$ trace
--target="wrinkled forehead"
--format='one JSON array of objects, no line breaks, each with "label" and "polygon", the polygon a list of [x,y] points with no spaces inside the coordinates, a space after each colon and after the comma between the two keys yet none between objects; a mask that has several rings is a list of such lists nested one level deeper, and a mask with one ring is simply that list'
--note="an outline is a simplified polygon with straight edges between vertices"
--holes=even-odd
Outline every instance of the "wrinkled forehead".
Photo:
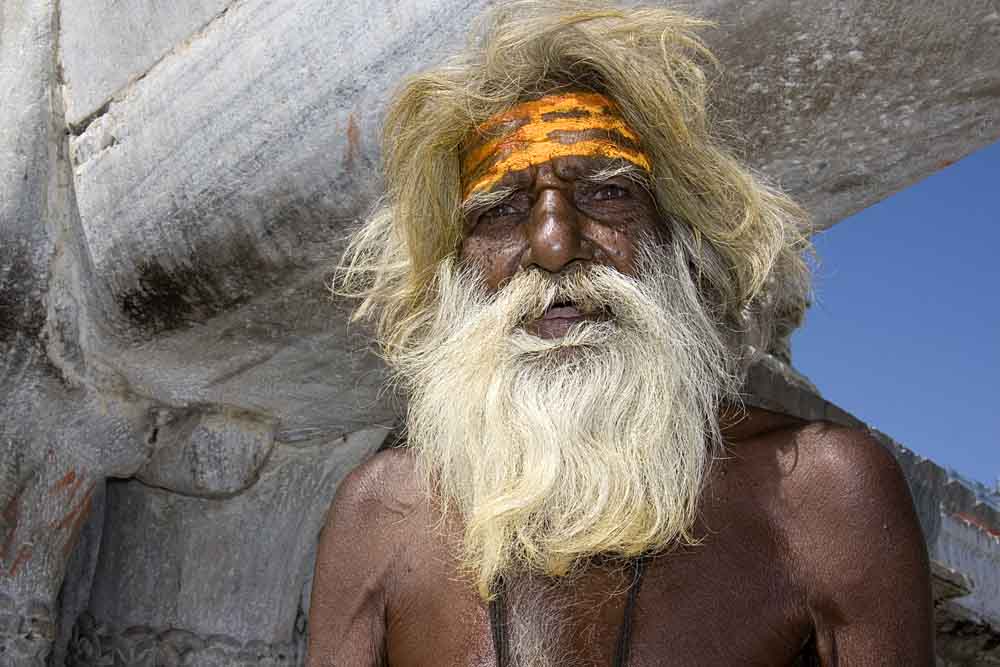
[{"label": "wrinkled forehead", "polygon": [[616,105],[606,96],[591,92],[562,92],[521,103],[481,124],[467,143],[462,155],[462,185],[464,197],[488,191],[506,175],[562,157],[594,157],[609,161],[625,161],[646,171],[650,171],[650,161],[641,148],[640,138],[622,117]]}]

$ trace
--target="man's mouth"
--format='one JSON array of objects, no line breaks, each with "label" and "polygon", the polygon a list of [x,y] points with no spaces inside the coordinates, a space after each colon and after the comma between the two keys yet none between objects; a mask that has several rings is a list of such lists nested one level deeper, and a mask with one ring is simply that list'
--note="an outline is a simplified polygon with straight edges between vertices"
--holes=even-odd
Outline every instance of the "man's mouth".
[{"label": "man's mouth", "polygon": [[525,325],[525,331],[542,339],[552,339],[564,337],[573,325],[586,321],[598,321],[607,319],[607,313],[602,311],[586,312],[574,303],[570,302],[560,302],[551,305],[540,318],[529,322]]}]

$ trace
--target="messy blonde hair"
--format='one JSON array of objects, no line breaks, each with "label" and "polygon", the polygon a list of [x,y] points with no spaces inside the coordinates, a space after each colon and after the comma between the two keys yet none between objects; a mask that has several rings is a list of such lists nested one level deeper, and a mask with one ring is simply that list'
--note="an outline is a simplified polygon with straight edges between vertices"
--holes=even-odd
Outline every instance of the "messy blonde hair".
[{"label": "messy blonde hair", "polygon": [[[651,189],[664,220],[690,229],[695,245],[694,273],[723,320],[737,329],[756,330],[758,349],[773,329],[793,329],[805,308],[809,281],[802,253],[809,248],[805,214],[789,197],[769,187],[734,159],[714,134],[709,116],[707,68],[715,68],[714,58],[694,32],[707,22],[669,9],[654,7],[615,7],[593,0],[512,0],[487,13],[475,29],[466,50],[439,67],[409,78],[395,96],[387,116],[382,137],[387,191],[384,200],[351,239],[341,267],[338,290],[362,299],[355,317],[374,319],[379,339],[389,360],[406,349],[419,330],[432,295],[435,270],[443,258],[455,255],[462,234],[460,166],[462,150],[480,123],[520,102],[558,90],[592,90],[613,99],[652,162]],[[698,260],[709,255],[721,259],[723,269],[703,269]]]}]

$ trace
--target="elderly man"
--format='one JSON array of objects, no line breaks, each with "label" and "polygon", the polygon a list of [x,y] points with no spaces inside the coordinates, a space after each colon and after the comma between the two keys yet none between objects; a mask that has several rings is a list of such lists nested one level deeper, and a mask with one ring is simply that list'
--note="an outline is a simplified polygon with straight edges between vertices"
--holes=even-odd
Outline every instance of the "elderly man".
[{"label": "elderly man", "polygon": [[933,649],[928,562],[906,484],[891,456],[866,434],[743,406],[738,393],[746,366],[782,317],[802,311],[808,286],[804,216],[788,198],[761,183],[718,146],[706,115],[706,51],[693,33],[700,22],[663,8],[614,9],[588,2],[521,0],[494,10],[465,54],[406,83],[391,106],[385,127],[386,200],[353,239],[343,267],[341,290],[363,298],[358,315],[373,318],[387,361],[408,397],[407,446],[376,455],[343,481],[322,536],[312,597],[308,664],[341,666],[746,665],[931,665]]}]

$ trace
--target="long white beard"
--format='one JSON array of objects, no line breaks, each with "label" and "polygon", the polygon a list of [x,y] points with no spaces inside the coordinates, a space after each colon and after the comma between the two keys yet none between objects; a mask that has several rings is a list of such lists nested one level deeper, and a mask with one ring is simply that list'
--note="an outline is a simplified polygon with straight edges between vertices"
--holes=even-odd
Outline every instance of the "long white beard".
[{"label": "long white beard", "polygon": [[[734,360],[715,321],[706,312],[679,243],[663,247],[643,246],[636,280],[603,265],[554,277],[539,271],[520,272],[496,294],[487,294],[476,272],[444,260],[437,275],[436,298],[419,341],[388,361],[409,394],[408,437],[434,494],[447,509],[457,509],[465,525],[463,564],[471,571],[485,599],[497,577],[516,572],[563,576],[591,555],[636,556],[688,538],[708,465],[720,440],[717,417],[721,401],[735,390]],[[564,338],[545,340],[524,332],[523,325],[541,316],[550,305],[570,301],[586,312],[610,312],[609,320],[577,323]]]}]

